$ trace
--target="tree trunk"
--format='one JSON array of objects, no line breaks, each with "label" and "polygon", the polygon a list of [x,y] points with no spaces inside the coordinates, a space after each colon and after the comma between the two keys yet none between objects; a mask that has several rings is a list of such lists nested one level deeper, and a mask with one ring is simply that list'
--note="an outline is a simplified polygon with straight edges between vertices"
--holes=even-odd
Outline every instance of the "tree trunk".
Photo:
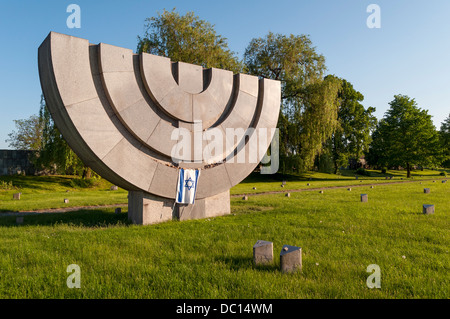
[{"label": "tree trunk", "polygon": [[407,163],[407,178],[410,178],[411,176],[411,167],[409,163]]},{"label": "tree trunk", "polygon": [[90,179],[92,176],[92,169],[91,171],[90,167],[85,167],[85,169],[83,171],[83,175],[82,177],[86,179]]}]

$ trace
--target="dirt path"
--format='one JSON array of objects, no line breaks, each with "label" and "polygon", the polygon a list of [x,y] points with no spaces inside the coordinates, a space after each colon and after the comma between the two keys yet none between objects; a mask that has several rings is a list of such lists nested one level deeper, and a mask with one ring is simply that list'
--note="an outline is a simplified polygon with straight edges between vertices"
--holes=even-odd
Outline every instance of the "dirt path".
[{"label": "dirt path", "polygon": [[441,181],[444,179],[428,179],[426,180],[423,179],[415,181],[407,181],[389,182],[370,184],[358,184],[342,186],[329,186],[316,188],[296,189],[286,189],[278,191],[272,191],[256,193],[238,194],[234,194],[230,196],[234,198],[236,197],[251,196],[267,195],[274,194],[281,194],[291,192],[291,193],[295,192],[312,191],[318,191],[328,189],[335,189],[350,188],[363,187],[372,186],[389,185],[407,183],[411,183],[435,181]]},{"label": "dirt path", "polygon": [[[291,192],[318,191],[328,189],[333,189],[352,188],[372,186],[389,185],[399,184],[406,183],[414,183],[432,181],[442,181],[443,179],[436,178],[438,179],[432,179],[412,181],[406,181],[390,182],[371,184],[358,184],[342,186],[332,186],[316,188],[298,189],[286,189],[278,191],[272,191],[256,193],[240,194],[234,194],[230,196],[234,198],[238,197],[247,196],[254,196],[276,194],[281,194]],[[33,215],[37,214],[60,213],[70,212],[74,211],[83,210],[89,210],[109,208],[127,207],[127,204],[113,204],[115,205],[92,206],[83,206],[62,208],[52,209],[47,209],[31,211],[27,211],[11,212],[0,213],[0,217],[13,216]]]}]

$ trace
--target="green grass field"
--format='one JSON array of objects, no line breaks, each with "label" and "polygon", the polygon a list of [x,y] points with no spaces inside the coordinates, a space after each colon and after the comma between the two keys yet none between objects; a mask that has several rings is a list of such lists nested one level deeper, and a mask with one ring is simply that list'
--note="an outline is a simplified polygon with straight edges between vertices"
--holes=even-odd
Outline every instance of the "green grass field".
[{"label": "green grass field", "polygon": [[[250,196],[247,202],[236,196],[231,199],[232,214],[222,217],[181,222],[175,221],[149,226],[137,226],[128,224],[125,207],[122,214],[116,215],[113,208],[61,213],[24,216],[24,225],[16,225],[14,216],[0,217],[0,298],[248,298],[252,299],[279,298],[448,298],[450,283],[450,183],[444,184],[436,171],[426,171],[416,177],[413,182],[387,185],[381,178],[373,190],[368,186],[353,188],[351,192],[343,188],[325,189],[324,194],[314,191],[292,192],[290,199],[281,194]],[[69,177],[50,178],[44,183],[40,178],[22,177],[22,185],[16,176],[12,181],[19,189],[0,191],[0,212],[60,207],[63,198],[70,198],[70,205],[96,205],[126,203],[126,191],[111,192],[107,182],[90,189],[68,187]],[[337,177],[315,173],[310,176],[290,177],[285,188],[280,189],[278,177],[267,179],[254,175],[231,190],[233,194],[308,188],[307,183],[314,187],[374,184],[376,177],[363,177],[363,183],[355,180],[354,175]],[[282,274],[279,270],[279,253],[283,244],[302,246],[303,268],[302,273]],[[257,268],[252,265],[252,246],[259,239],[273,241],[275,261],[273,265]],[[81,271],[81,289],[69,289],[65,283],[70,274],[65,271],[70,264],[79,264]],[[365,283],[369,274],[366,270],[372,263],[381,267],[381,289],[369,289]],[[422,215],[422,204],[435,204],[435,215]],[[12,201],[12,193],[20,191],[23,195],[21,201]],[[360,193],[369,194],[369,203],[360,203]],[[431,194],[423,194],[424,187],[431,187]]]}]

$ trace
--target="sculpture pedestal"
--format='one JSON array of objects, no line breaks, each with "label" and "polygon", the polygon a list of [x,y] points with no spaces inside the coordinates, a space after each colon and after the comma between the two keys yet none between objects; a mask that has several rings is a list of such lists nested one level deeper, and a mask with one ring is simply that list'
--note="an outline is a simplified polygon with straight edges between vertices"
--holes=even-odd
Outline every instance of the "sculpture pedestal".
[{"label": "sculpture pedestal", "polygon": [[128,218],[133,224],[142,225],[147,225],[159,223],[175,219],[183,221],[184,220],[198,219],[221,216],[230,214],[230,195],[229,191],[210,197],[195,200],[195,204],[191,205],[183,204],[175,204],[175,200],[156,196],[148,193],[137,191],[130,191],[128,194]]}]

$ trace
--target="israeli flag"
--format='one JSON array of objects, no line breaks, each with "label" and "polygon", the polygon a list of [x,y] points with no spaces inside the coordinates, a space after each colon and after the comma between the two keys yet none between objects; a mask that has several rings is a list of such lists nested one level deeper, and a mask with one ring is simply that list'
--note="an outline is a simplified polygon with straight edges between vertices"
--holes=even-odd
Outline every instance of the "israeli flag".
[{"label": "israeli flag", "polygon": [[194,204],[197,187],[198,181],[200,174],[200,170],[186,169],[180,169],[179,172],[178,182],[177,186],[177,190],[176,203],[185,204]]}]

